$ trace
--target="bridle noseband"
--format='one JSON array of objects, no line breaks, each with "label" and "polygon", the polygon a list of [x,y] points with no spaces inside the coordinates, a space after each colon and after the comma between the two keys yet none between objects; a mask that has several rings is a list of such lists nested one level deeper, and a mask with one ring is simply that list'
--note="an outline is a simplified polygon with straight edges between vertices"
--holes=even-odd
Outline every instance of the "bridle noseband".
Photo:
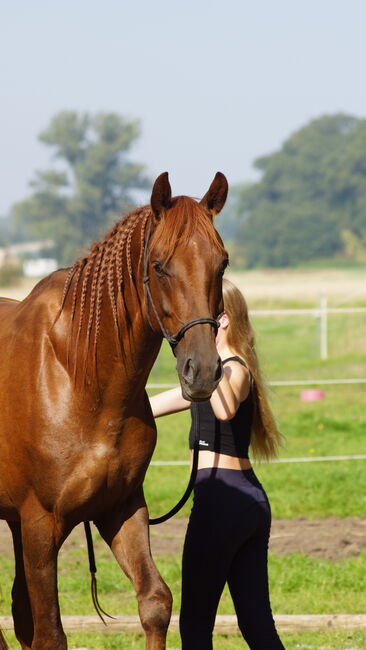
[{"label": "bridle noseband", "polygon": [[149,253],[148,248],[151,232],[151,217],[150,219],[144,247],[143,266],[143,281],[145,293],[146,310],[149,323],[153,331],[155,331],[151,321],[149,310],[149,303],[150,303],[159,326],[162,333],[173,349],[173,350],[182,338],[187,330],[196,325],[203,324],[208,324],[213,325],[216,334],[219,326],[218,320],[209,317],[194,319],[190,321],[181,327],[176,334],[171,335],[166,329],[159,315],[151,293],[149,282],[150,282],[148,267],[148,257]]}]

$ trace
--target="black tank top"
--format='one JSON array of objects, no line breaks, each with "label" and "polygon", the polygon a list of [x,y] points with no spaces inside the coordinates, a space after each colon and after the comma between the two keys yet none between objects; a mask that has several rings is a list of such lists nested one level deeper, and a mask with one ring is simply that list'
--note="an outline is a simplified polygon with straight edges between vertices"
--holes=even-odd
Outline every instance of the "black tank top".
[{"label": "black tank top", "polygon": [[[253,416],[253,404],[252,389],[251,387],[248,396],[240,405],[235,415],[231,420],[225,421],[220,421],[215,416],[209,400],[201,402],[192,402],[191,407],[192,422],[189,437],[189,443],[190,449],[194,449],[195,439],[195,433],[198,429],[199,435],[198,448],[216,452],[235,457],[244,458],[248,459],[248,452],[250,440]],[[224,359],[223,364],[233,360],[238,362],[247,367],[243,360],[236,356]]]}]

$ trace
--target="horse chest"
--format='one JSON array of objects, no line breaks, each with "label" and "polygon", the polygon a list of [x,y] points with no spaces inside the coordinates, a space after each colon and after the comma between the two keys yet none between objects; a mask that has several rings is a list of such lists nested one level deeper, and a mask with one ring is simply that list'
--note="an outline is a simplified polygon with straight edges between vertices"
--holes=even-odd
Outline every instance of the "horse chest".
[{"label": "horse chest", "polygon": [[56,507],[59,515],[64,516],[79,508],[83,504],[94,509],[105,508],[107,504],[123,503],[142,483],[151,453],[142,453],[138,455],[125,452],[121,449],[112,449],[104,443],[98,443],[85,452],[68,476],[63,485]]}]

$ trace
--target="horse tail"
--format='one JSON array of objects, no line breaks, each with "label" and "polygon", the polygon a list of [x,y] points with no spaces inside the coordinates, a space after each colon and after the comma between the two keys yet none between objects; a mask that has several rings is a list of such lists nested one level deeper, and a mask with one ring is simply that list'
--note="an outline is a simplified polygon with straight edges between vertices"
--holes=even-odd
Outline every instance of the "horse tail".
[{"label": "horse tail", "polygon": [[9,650],[2,632],[0,628],[0,650]]}]

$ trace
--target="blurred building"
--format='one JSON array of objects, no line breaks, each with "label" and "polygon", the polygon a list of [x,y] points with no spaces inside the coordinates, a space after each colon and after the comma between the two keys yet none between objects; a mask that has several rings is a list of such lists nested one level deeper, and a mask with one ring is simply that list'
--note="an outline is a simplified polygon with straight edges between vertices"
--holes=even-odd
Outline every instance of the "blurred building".
[{"label": "blurred building", "polygon": [[58,268],[58,263],[56,259],[44,256],[45,251],[54,247],[54,243],[52,240],[25,242],[15,244],[11,244],[5,247],[0,247],[0,268],[6,266],[12,265],[17,266],[21,265],[23,268],[23,272],[26,277],[40,277],[48,274],[54,271]]}]

